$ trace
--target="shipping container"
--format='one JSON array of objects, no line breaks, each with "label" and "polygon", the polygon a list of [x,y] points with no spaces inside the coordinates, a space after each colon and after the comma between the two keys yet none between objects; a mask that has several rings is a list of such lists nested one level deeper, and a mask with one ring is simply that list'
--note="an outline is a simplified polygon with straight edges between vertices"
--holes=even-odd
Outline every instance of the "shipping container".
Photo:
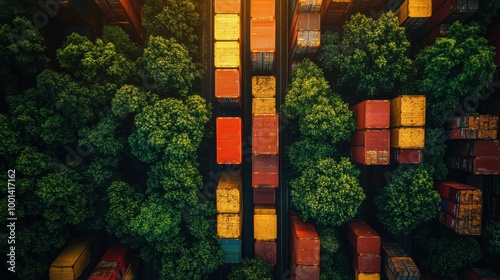
[{"label": "shipping container", "polygon": [[481,223],[482,221],[481,216],[470,216],[462,218],[458,218],[451,215],[443,211],[441,211],[438,218],[439,222],[456,233],[460,235],[481,235],[481,229],[482,225]]},{"label": "shipping container", "polygon": [[242,218],[241,213],[235,214],[217,214],[217,235],[219,238],[232,239],[237,239],[241,237],[241,232]]},{"label": "shipping container", "polygon": [[217,41],[214,45],[214,62],[215,68],[239,68],[240,64],[240,46],[239,42],[235,41]]},{"label": "shipping container", "polygon": [[218,213],[240,213],[241,203],[242,181],[240,173],[234,174],[227,172],[222,172],[217,186],[216,193],[216,208]]},{"label": "shipping container", "polygon": [[241,142],[242,136],[241,128],[242,130],[241,118],[237,117],[218,117],[216,120],[216,131],[217,153],[217,164],[240,164],[242,161],[242,149]]},{"label": "shipping container", "polygon": [[437,28],[439,24],[443,23],[450,24],[456,21],[464,22],[472,16],[477,10],[479,1],[477,0],[441,0],[439,1],[433,0],[434,5],[435,1],[438,6],[435,10],[433,6],[433,11],[432,15],[429,19],[429,25],[430,29]]},{"label": "shipping container", "polygon": [[407,254],[398,243],[388,243],[384,242],[381,244],[381,248],[382,260],[384,265],[387,265],[389,261],[389,258],[398,257],[403,257],[408,256]]},{"label": "shipping container", "polygon": [[295,258],[292,262],[299,265],[304,265],[308,266],[315,265],[319,265],[320,261],[320,240],[315,227],[313,223],[303,221],[300,217],[295,214],[296,213],[291,212],[290,216],[291,230],[291,242],[292,246],[290,250],[294,251]]},{"label": "shipping container", "polygon": [[464,157],[500,157],[500,143],[496,140],[480,140],[478,141],[454,141],[448,144],[448,154],[452,155]]},{"label": "shipping container", "polygon": [[361,102],[350,108],[353,112],[357,122],[357,129],[361,130],[364,129],[385,129],[389,128],[390,122],[390,104],[389,100],[366,100]]},{"label": "shipping container", "polygon": [[240,83],[241,79],[241,74],[239,69],[215,69],[215,97],[217,98],[219,105],[222,109],[237,109],[241,108],[241,87]]},{"label": "shipping container", "polygon": [[217,41],[238,41],[240,38],[240,18],[238,14],[214,14],[214,39]]},{"label": "shipping container", "polygon": [[275,206],[267,205],[259,205],[254,207],[254,239],[258,241],[271,241],[276,240],[277,236],[277,221],[276,210]]},{"label": "shipping container", "polygon": [[432,0],[405,0],[398,9],[395,13],[397,16],[399,21],[399,25],[404,28],[409,32],[415,31],[423,25],[428,19],[432,13]]},{"label": "shipping container", "polygon": [[276,100],[273,98],[252,98],[252,114],[276,114]]},{"label": "shipping container", "polygon": [[392,0],[390,1],[389,2],[387,7],[389,11],[390,10],[394,12],[400,7],[403,2],[403,0]]},{"label": "shipping container", "polygon": [[264,260],[268,265],[272,266],[276,265],[277,253],[277,249],[276,242],[274,241],[256,241],[255,244],[255,258]]},{"label": "shipping container", "polygon": [[275,16],[275,0],[253,0],[249,2],[251,2],[251,6],[250,17],[253,19],[265,19],[274,18]]},{"label": "shipping container", "polygon": [[453,202],[444,198],[441,198],[441,202],[440,204],[441,210],[459,219],[464,218],[471,216],[481,216],[482,210],[482,204],[478,203],[470,204]]},{"label": "shipping container", "polygon": [[388,149],[384,150],[369,150],[365,147],[359,146],[353,146],[351,152],[351,161],[364,165],[389,165],[390,161],[389,162],[390,156],[390,152]]},{"label": "shipping container", "polygon": [[276,94],[276,78],[273,76],[253,76],[252,79],[252,96],[258,98],[274,98]]},{"label": "shipping container", "polygon": [[465,270],[462,280],[500,280],[500,273],[489,268],[479,267],[467,267]]},{"label": "shipping container", "polygon": [[389,150],[390,135],[390,131],[386,129],[382,129],[378,130],[356,130],[353,135],[352,142],[352,146],[362,146],[366,148],[366,150]]},{"label": "shipping container", "polygon": [[321,31],[299,31],[292,34],[292,39],[290,43],[291,50],[290,51],[291,55],[291,59],[301,60],[306,57],[311,57],[315,55],[318,51],[320,46],[321,40]]},{"label": "shipping container", "polygon": [[484,115],[474,115],[462,116],[454,117],[450,123],[450,128],[454,129],[457,128],[463,128],[467,130],[494,130],[498,129],[499,116],[482,114]]},{"label": "shipping container", "polygon": [[371,254],[380,255],[381,238],[380,237],[375,230],[372,229],[366,222],[359,220],[353,220],[348,222],[345,228],[346,234],[349,242],[354,249],[357,254]]},{"label": "shipping container", "polygon": [[240,0],[214,0],[214,7],[215,5],[214,12],[216,14],[239,14],[240,12],[241,4]]},{"label": "shipping container", "polygon": [[472,173],[478,175],[496,175],[500,174],[500,157],[483,157],[475,158],[452,156],[447,156],[445,162],[448,168]]},{"label": "shipping container", "polygon": [[275,52],[276,46],[275,41],[276,21],[274,18],[266,19],[260,19],[252,18],[250,24],[251,31],[250,40],[250,46],[251,52]]},{"label": "shipping container", "polygon": [[276,204],[276,188],[272,187],[253,187],[253,201],[254,205],[272,205]]},{"label": "shipping container", "polygon": [[350,10],[355,0],[323,0],[321,12],[321,19],[323,23],[332,24],[339,23],[343,16],[347,14]]},{"label": "shipping container", "polygon": [[92,260],[91,251],[92,241],[88,240],[74,240],[67,244],[64,249],[52,263],[49,270],[49,277],[51,280],[68,279],[78,279],[83,273],[89,265]]},{"label": "shipping container", "polygon": [[458,203],[467,203],[471,204],[476,203],[481,203],[482,199],[482,191],[475,187],[457,182],[448,180],[444,181],[438,183],[436,187],[441,197]]},{"label": "shipping container", "polygon": [[416,127],[425,126],[426,106],[426,97],[423,95],[404,95],[395,98],[390,101],[390,105],[391,127],[396,127],[407,126]]},{"label": "shipping container", "polygon": [[357,280],[379,280],[381,279],[380,275],[381,277],[380,273],[366,273],[358,271],[356,267],[353,266],[354,274],[354,279]]},{"label": "shipping container", "polygon": [[408,149],[423,149],[425,142],[425,130],[422,126],[421,128],[417,127],[401,127],[399,128],[395,128],[391,129],[391,148]]},{"label": "shipping container", "polygon": [[133,259],[129,265],[122,279],[123,280],[134,280],[138,278],[137,268],[138,264],[138,260],[135,258],[133,258]]},{"label": "shipping container", "polygon": [[380,273],[381,267],[381,259],[380,255],[370,254],[357,254],[353,252],[351,257],[353,261],[354,265],[359,272],[368,273]]},{"label": "shipping container", "polygon": [[252,70],[254,74],[269,74],[273,68],[274,63],[275,53],[273,52],[252,52],[251,54],[252,66]]},{"label": "shipping container", "polygon": [[279,179],[278,175],[279,171],[279,159],[278,155],[268,155],[264,154],[262,155],[252,155],[252,186],[257,187],[257,186],[278,187],[279,185]]},{"label": "shipping container", "polygon": [[253,114],[252,117],[252,154],[278,154],[279,150],[279,122],[277,114]]},{"label": "shipping container", "polygon": [[242,247],[241,240],[239,239],[221,239],[220,242],[221,249],[223,253],[223,263],[227,263],[232,264],[241,262],[242,255],[241,251]]},{"label": "shipping container", "polygon": [[125,24],[129,26],[129,31],[133,37],[140,41],[144,41],[146,39],[145,36],[144,28],[141,24],[141,15],[134,10],[133,0],[114,0],[102,1],[94,0],[94,2],[98,7],[106,18],[108,23],[112,25],[121,25]]},{"label": "shipping container", "polygon": [[[93,271],[88,279],[91,280],[107,280],[118,279],[124,274],[130,263],[132,259],[131,252],[129,246],[118,242],[114,242],[106,251]],[[114,277],[118,275],[117,279]]]},{"label": "shipping container", "polygon": [[401,164],[418,164],[422,163],[422,149],[391,149],[391,152],[390,152],[393,162]]},{"label": "shipping container", "polygon": [[320,267],[316,265],[315,266],[295,265],[293,273],[294,277],[291,277],[291,279],[298,280],[319,280],[320,278]]},{"label": "shipping container", "polygon": [[320,31],[321,22],[320,17],[320,13],[304,13],[302,14],[295,14],[293,19],[292,20],[290,28],[291,32],[290,33],[290,40],[294,39],[293,38],[293,34],[294,34],[300,31]]},{"label": "shipping container", "polygon": [[321,11],[322,1],[324,0],[299,0],[297,1],[298,11],[300,13],[317,13]]},{"label": "shipping container", "polygon": [[494,140],[498,138],[498,130],[496,129],[485,130],[487,129],[472,130],[467,128],[456,128],[449,131],[448,132],[448,139],[492,139]]}]

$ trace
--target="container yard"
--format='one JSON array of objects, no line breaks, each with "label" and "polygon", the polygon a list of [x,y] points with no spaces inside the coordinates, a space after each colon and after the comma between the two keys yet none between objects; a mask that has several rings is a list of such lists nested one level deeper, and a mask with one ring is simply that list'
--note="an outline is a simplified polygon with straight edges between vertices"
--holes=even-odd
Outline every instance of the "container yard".
[{"label": "container yard", "polygon": [[366,222],[359,220],[354,220],[349,222],[348,222],[345,228],[345,232],[350,245],[349,251],[350,253],[351,259],[355,273],[355,279],[380,279],[380,275],[381,259],[380,254],[381,238]]},{"label": "container yard", "polygon": [[401,5],[395,12],[398,17],[400,27],[404,27],[408,33],[414,32],[419,29],[422,25],[426,23],[432,13],[432,0],[405,0]]},{"label": "container yard", "polygon": [[290,248],[291,252],[291,275],[295,276],[295,279],[306,279],[319,280],[320,271],[319,267],[320,261],[320,240],[315,227],[312,223],[305,222],[293,212],[290,215],[290,224],[291,244]]}]

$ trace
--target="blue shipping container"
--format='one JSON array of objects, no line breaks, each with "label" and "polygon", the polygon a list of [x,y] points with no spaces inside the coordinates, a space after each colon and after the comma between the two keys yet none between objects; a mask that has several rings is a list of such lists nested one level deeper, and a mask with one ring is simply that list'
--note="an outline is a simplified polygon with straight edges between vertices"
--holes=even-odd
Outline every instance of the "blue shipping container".
[{"label": "blue shipping container", "polygon": [[223,262],[226,263],[240,263],[241,261],[241,240],[239,239],[221,239],[220,241],[221,247],[223,254]]}]

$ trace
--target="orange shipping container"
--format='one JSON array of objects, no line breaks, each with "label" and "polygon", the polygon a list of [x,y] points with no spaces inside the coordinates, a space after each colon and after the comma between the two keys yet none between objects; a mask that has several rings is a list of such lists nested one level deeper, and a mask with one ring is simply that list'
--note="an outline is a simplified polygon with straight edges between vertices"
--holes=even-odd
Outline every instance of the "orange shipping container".
[{"label": "orange shipping container", "polygon": [[252,0],[251,3],[251,18],[274,18],[275,16],[275,0]]},{"label": "orange shipping container", "polygon": [[275,187],[279,186],[278,170],[278,163],[279,159],[278,155],[252,155],[252,186],[256,187],[259,186],[266,186]]},{"label": "orange shipping container", "polygon": [[260,114],[252,116],[252,154],[278,154],[279,131],[278,116],[277,114]]},{"label": "orange shipping container", "polygon": [[251,31],[250,46],[251,52],[275,52],[275,37],[276,22],[274,18],[270,19],[257,19],[251,18]]},{"label": "orange shipping container", "polygon": [[232,14],[239,14],[241,5],[240,0],[214,0],[215,12],[215,14],[223,13]]},{"label": "orange shipping container", "polygon": [[292,33],[295,33],[299,31],[309,31],[313,30],[318,31],[320,30],[321,21],[320,20],[320,13],[304,13],[302,14],[295,14],[293,19],[292,20],[291,26],[290,30],[292,30],[292,32],[290,32],[290,40],[293,36]]},{"label": "orange shipping container", "polygon": [[239,69],[215,69],[215,96],[219,102],[219,106],[225,109],[235,109],[240,108],[241,104],[241,98],[240,83],[241,77]]},{"label": "orange shipping container", "polygon": [[242,127],[241,118],[237,117],[218,117],[216,121],[216,133],[217,155],[217,164],[240,164],[242,161],[242,145],[241,147],[242,131],[241,133]]},{"label": "orange shipping container", "polygon": [[319,265],[320,259],[320,240],[316,230],[314,224],[305,222],[299,217],[294,213],[292,212],[290,216],[292,238],[291,242],[292,246],[291,250],[293,250],[295,257],[292,262],[296,264],[300,264],[310,266],[315,265]]}]

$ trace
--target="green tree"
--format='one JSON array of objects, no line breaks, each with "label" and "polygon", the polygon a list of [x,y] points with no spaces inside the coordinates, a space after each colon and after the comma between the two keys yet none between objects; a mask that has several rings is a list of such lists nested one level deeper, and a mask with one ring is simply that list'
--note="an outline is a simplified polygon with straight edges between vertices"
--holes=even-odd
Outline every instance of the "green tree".
[{"label": "green tree", "polygon": [[144,92],[135,86],[131,85],[125,85],[118,89],[116,94],[112,100],[112,111],[115,116],[120,118],[124,118],[130,114],[136,114],[142,111],[147,105],[151,105],[155,103],[159,99],[157,95],[149,92]]},{"label": "green tree", "polygon": [[448,170],[444,162],[444,157],[446,152],[447,146],[445,142],[447,138],[446,131],[442,128],[426,127],[425,132],[425,138],[424,159],[425,166],[430,175],[437,181],[441,181],[445,179],[448,173]]},{"label": "green tree", "polygon": [[500,255],[500,222],[491,220],[487,223],[482,238],[485,244],[486,249],[490,254],[495,255]]},{"label": "green tree", "polygon": [[325,158],[334,157],[336,154],[336,150],[334,146],[328,143],[318,142],[306,137],[304,137],[291,144],[287,150],[287,154],[289,162],[293,166],[295,170],[300,172],[309,167],[313,164],[313,165],[321,159]]},{"label": "green tree", "polygon": [[474,112],[477,106],[474,105],[482,96],[487,86],[492,80],[495,70],[495,66],[493,62],[494,52],[486,39],[478,35],[479,29],[477,25],[464,26],[457,21],[449,27],[446,37],[438,38],[435,44],[424,49],[415,59],[418,70],[418,76],[420,80],[420,91],[427,93],[427,123],[433,127],[441,127],[454,116],[455,110],[460,109],[455,113],[460,113],[464,110],[469,113]]},{"label": "green tree", "polygon": [[318,225],[331,226],[337,226],[353,218],[357,210],[365,196],[362,189],[359,184],[358,180],[359,172],[347,158],[343,158],[337,162],[334,159],[326,158],[313,163],[301,172],[300,176],[291,181],[291,195],[292,203],[300,212],[301,217],[305,220],[313,218]]},{"label": "green tree", "polygon": [[119,26],[115,26],[105,25],[102,40],[104,44],[112,43],[117,53],[122,54],[127,58],[135,62],[142,54],[142,50],[140,46],[136,43],[131,40],[129,35]]},{"label": "green tree", "polygon": [[373,19],[361,14],[354,15],[344,26],[344,33],[342,41],[338,44],[338,35],[326,34],[321,48],[319,59],[325,67],[337,73],[337,84],[353,86],[358,94],[369,96],[374,96],[382,94],[396,95],[407,82],[412,71],[412,61],[406,57],[405,52],[410,45],[406,38],[404,28],[399,27],[398,19],[390,11],[381,15],[379,19]]},{"label": "green tree", "polygon": [[188,95],[193,87],[196,81],[202,77],[202,71],[197,68],[185,47],[172,38],[168,40],[158,36],[150,36],[148,45],[144,52],[143,62],[146,72],[154,81],[155,88],[158,92],[172,96],[179,96],[184,97]]},{"label": "green tree", "polygon": [[229,280],[269,280],[273,279],[269,265],[264,261],[260,259],[243,259],[241,264],[234,267],[231,271],[228,277]]},{"label": "green tree", "polygon": [[375,203],[379,211],[377,215],[383,226],[390,232],[394,234],[402,233],[407,234],[414,229],[423,223],[435,218],[440,200],[440,196],[433,188],[433,180],[424,167],[408,167],[404,165],[400,165],[393,173],[391,182],[384,186],[380,193],[375,199]]}]

